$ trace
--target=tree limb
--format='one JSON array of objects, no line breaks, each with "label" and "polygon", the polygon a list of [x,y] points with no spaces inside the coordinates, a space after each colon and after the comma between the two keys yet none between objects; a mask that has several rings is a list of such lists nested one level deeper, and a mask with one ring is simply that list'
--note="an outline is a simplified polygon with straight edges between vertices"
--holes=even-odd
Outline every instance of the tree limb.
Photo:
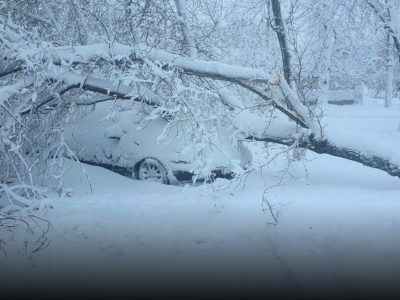
[{"label": "tree limb", "polygon": [[376,15],[382,22],[386,31],[390,34],[393,40],[395,48],[396,48],[398,54],[398,58],[400,62],[400,38],[397,34],[397,31],[393,28],[390,16],[386,10],[380,3],[375,0],[368,0],[367,3],[372,9],[373,11]]},{"label": "tree limb", "polygon": [[400,169],[399,165],[394,163],[388,159],[384,158],[378,154],[372,154],[337,145],[327,140],[316,139],[313,135],[309,135],[298,140],[293,137],[287,137],[265,136],[261,137],[249,136],[246,138],[250,140],[275,143],[290,146],[295,144],[299,147],[307,149],[319,154],[326,154],[342,158],[360,163],[366,166],[381,170],[392,176],[400,178]]},{"label": "tree limb", "polygon": [[[78,64],[84,64],[101,58],[105,60],[120,61],[128,59],[131,61],[141,61],[146,64],[146,59],[155,62],[161,62],[164,68],[174,67],[179,69],[185,74],[205,77],[234,83],[238,84],[256,94],[304,128],[309,128],[313,130],[315,127],[304,106],[296,96],[292,93],[290,88],[284,79],[278,76],[273,81],[267,73],[257,69],[232,65],[219,62],[196,59],[182,56],[165,51],[146,46],[142,44],[132,47],[115,43],[112,47],[105,44],[100,44],[87,46],[67,47],[55,47],[54,51],[58,56],[52,59],[55,64],[61,65],[63,61]],[[92,87],[89,84],[87,88]],[[271,95],[267,95],[269,91]]]},{"label": "tree limb", "polygon": [[17,72],[21,71],[23,68],[23,61],[19,60],[10,61],[4,58],[0,64],[0,78],[11,74]]}]

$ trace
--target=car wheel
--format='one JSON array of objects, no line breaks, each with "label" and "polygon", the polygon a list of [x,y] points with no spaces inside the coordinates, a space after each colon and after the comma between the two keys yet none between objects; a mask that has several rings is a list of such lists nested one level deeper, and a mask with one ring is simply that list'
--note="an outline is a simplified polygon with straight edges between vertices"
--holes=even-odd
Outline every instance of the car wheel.
[{"label": "car wheel", "polygon": [[164,166],[157,159],[151,158],[147,158],[142,161],[137,169],[137,176],[136,176],[139,180],[143,180],[164,183],[162,184],[167,184],[168,182],[167,172]]}]

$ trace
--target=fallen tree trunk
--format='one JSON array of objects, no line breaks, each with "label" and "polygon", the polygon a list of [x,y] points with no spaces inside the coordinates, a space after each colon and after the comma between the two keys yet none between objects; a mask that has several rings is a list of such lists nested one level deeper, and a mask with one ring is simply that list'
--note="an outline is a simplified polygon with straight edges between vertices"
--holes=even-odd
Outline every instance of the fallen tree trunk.
[{"label": "fallen tree trunk", "polygon": [[319,154],[326,154],[338,157],[357,162],[369,167],[381,170],[392,176],[400,178],[400,167],[389,159],[383,157],[378,154],[373,154],[364,152],[335,144],[328,140],[324,139],[317,139],[312,135],[298,139],[287,137],[282,138],[273,136],[258,137],[254,136],[248,136],[247,139],[249,140],[267,142],[290,146],[295,145],[299,147],[304,148]]}]

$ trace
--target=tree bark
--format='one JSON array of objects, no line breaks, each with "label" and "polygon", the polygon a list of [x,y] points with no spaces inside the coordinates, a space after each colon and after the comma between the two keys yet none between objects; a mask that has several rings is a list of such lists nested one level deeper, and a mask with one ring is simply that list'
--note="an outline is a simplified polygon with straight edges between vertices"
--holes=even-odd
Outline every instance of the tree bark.
[{"label": "tree bark", "polygon": [[276,33],[279,42],[282,60],[284,77],[290,86],[292,86],[292,79],[291,60],[291,56],[288,48],[288,44],[285,26],[283,20],[281,9],[280,0],[271,0],[271,6],[273,14],[274,20],[274,24],[273,28]]}]

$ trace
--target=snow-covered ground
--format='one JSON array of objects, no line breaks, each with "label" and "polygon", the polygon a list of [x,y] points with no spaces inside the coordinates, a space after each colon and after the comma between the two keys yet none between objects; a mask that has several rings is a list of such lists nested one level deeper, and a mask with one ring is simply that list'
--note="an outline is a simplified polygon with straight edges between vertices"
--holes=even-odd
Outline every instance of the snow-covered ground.
[{"label": "snow-covered ground", "polygon": [[[339,295],[362,294],[367,290],[391,293],[400,291],[398,280],[400,276],[400,180],[380,171],[338,158],[307,152],[304,160],[295,162],[288,167],[284,155],[279,157],[266,166],[250,173],[245,179],[231,181],[219,179],[211,185],[183,186],[171,186],[133,180],[98,167],[86,165],[87,177],[78,164],[69,162],[65,185],[73,188],[72,196],[51,200],[53,208],[41,213],[54,227],[46,234],[50,241],[49,247],[30,255],[34,245],[28,242],[26,253],[21,243],[25,239],[34,240],[29,234],[16,236],[4,246],[7,256],[0,253],[0,275],[12,282],[28,280],[43,284],[88,288],[125,287],[167,291],[182,290],[203,292],[228,286],[242,295],[252,295],[255,290],[264,294],[295,295],[312,291],[317,294],[334,292]],[[367,132],[374,138],[392,145],[400,152],[400,110],[398,102],[393,108],[385,109],[382,102],[370,100],[366,104],[342,107],[327,105],[325,114],[330,127],[360,134]],[[263,145],[253,144],[254,166],[265,164],[266,160]],[[278,212],[278,224],[272,226],[273,220],[266,201]]]}]

